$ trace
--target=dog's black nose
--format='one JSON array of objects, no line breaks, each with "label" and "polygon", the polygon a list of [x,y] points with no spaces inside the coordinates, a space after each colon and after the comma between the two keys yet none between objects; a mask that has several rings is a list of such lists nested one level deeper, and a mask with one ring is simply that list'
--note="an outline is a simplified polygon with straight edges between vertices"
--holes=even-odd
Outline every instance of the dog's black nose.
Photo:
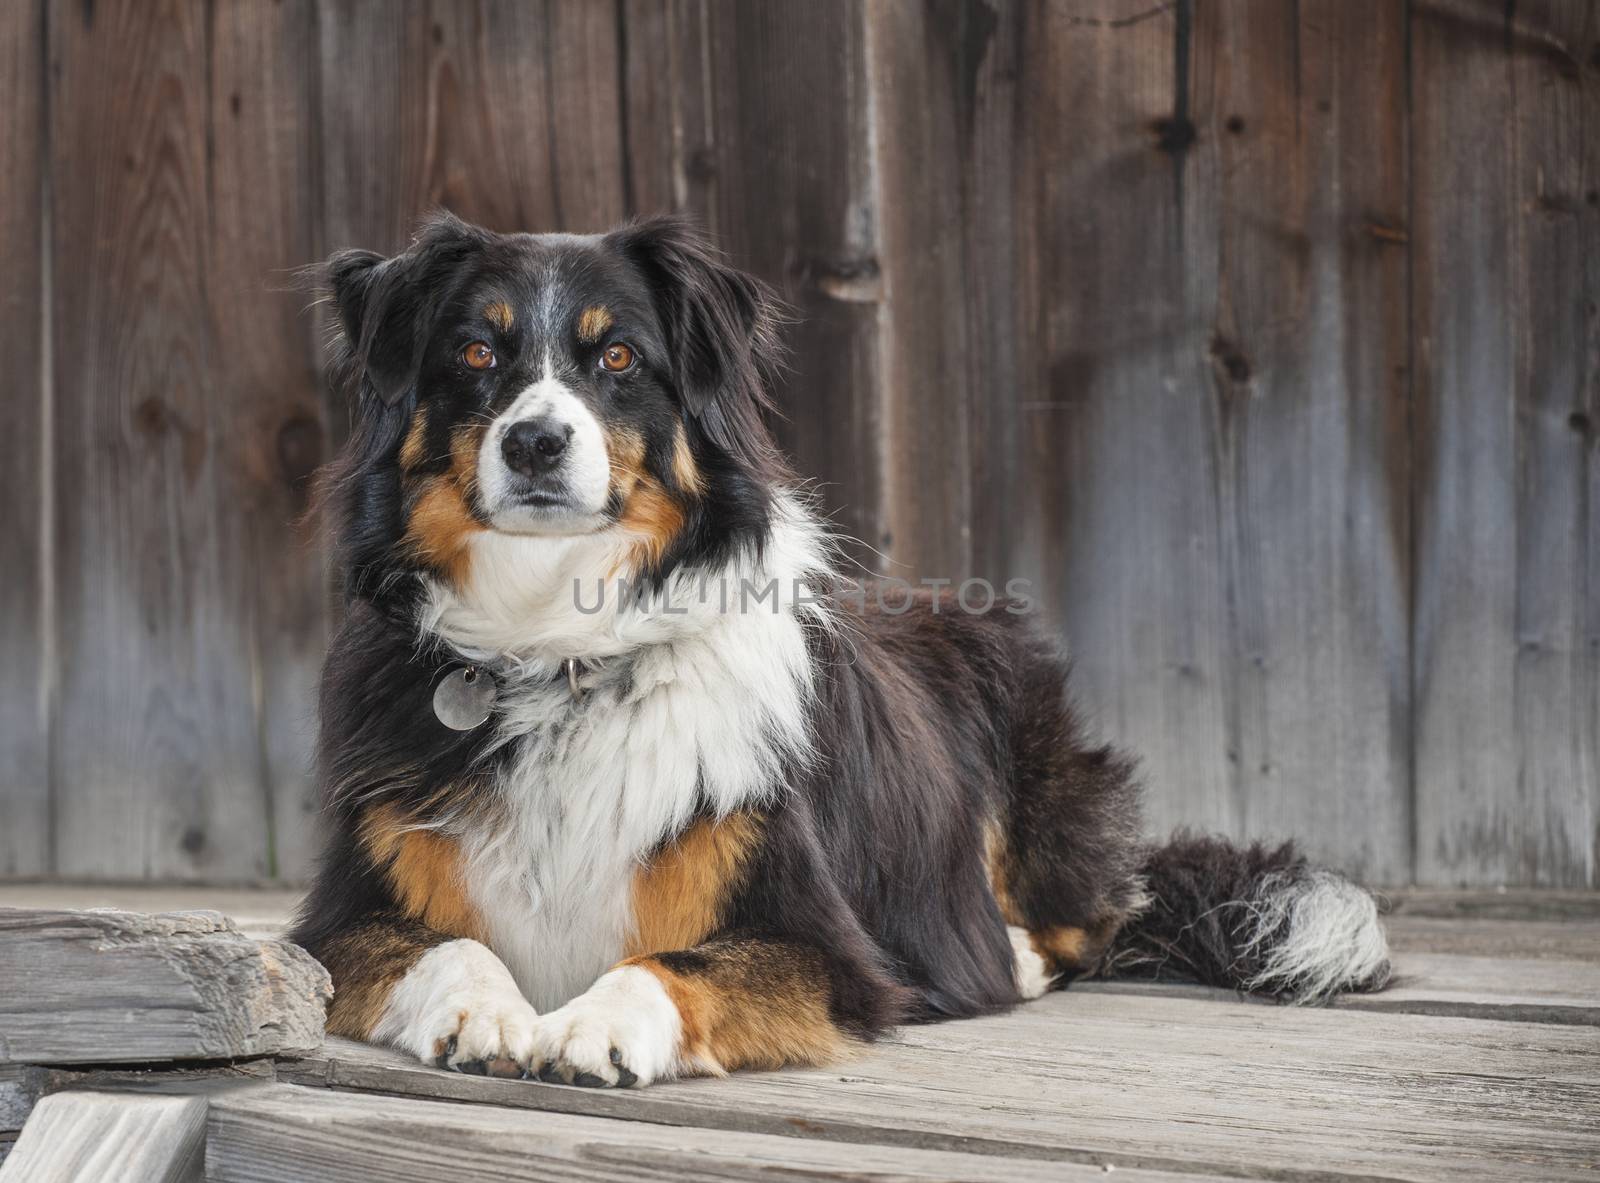
[{"label": "dog's black nose", "polygon": [[545,418],[520,421],[507,429],[502,440],[502,451],[505,462],[513,471],[531,478],[547,474],[558,466],[573,430],[571,426]]}]

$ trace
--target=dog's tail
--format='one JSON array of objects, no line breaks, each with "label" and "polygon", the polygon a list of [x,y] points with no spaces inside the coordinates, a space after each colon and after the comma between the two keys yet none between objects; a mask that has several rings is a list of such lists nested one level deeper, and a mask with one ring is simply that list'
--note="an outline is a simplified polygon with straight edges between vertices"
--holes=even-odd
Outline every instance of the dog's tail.
[{"label": "dog's tail", "polygon": [[1274,996],[1295,1003],[1321,1004],[1339,992],[1381,990],[1391,974],[1386,939],[1373,895],[1337,872],[1310,864],[1290,842],[1272,848],[1257,842],[1245,848],[1222,839],[1181,834],[1147,852],[1142,866],[1149,902],[1121,927],[1100,963],[1099,976],[1179,979]]}]

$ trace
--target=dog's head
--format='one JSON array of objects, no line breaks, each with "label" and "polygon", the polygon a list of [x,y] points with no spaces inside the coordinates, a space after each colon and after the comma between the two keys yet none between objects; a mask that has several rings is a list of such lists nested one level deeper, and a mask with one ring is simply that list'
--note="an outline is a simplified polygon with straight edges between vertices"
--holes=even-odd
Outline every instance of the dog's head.
[{"label": "dog's head", "polygon": [[343,368],[356,395],[355,430],[335,473],[347,560],[356,583],[410,564],[447,580],[462,580],[475,532],[560,536],[612,532],[628,540],[634,574],[651,576],[762,534],[779,462],[762,417],[775,360],[776,303],[762,283],[733,269],[688,224],[670,217],[640,221],[603,236],[499,235],[443,215],[426,223],[409,249],[390,259],[365,251],[340,252],[326,266],[325,280],[339,319]]}]

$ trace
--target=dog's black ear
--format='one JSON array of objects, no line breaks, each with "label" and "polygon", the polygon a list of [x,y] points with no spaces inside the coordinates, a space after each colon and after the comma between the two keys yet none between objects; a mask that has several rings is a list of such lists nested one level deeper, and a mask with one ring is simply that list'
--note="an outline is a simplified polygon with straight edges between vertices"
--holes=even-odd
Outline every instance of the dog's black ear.
[{"label": "dog's black ear", "polygon": [[657,309],[671,349],[675,384],[686,412],[702,422],[714,439],[727,434],[742,417],[739,407],[758,409],[767,406],[768,389],[782,358],[776,332],[782,318],[778,299],[762,281],[731,266],[689,221],[671,215],[638,220],[609,235],[611,242],[643,270],[651,283]]},{"label": "dog's black ear", "polygon": [[423,224],[409,249],[390,259],[365,250],[345,250],[334,255],[324,267],[325,282],[337,311],[347,355],[363,388],[370,389],[386,405],[394,405],[414,389],[445,273],[482,242],[482,233],[449,214],[436,215]]}]

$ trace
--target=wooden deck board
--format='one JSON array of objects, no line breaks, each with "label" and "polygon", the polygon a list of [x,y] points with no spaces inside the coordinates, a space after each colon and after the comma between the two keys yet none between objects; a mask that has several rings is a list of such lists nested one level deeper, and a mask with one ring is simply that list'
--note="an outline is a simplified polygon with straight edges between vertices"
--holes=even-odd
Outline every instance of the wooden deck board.
[{"label": "wooden deck board", "polygon": [[[906,1029],[835,1069],[747,1073],[615,1093],[463,1076],[427,1068],[399,1054],[335,1039],[303,1059],[257,1060],[249,1068],[279,1084],[211,1098],[214,1178],[435,1178],[458,1169],[493,1179],[552,1177],[1017,1179],[1086,1177],[1112,1166],[1121,1178],[1382,1179],[1565,1179],[1600,1169],[1600,900],[1580,895],[1406,893],[1388,920],[1398,975],[1392,989],[1318,1010],[1243,1003],[1235,994],[1167,983],[1093,982],[990,1019]],[[293,893],[15,886],[0,888],[0,905],[109,904],[185,908],[224,905],[260,936],[282,931]],[[178,1071],[123,1074],[0,1067],[0,1105],[11,1131],[38,1097],[64,1089],[201,1088]]]},{"label": "wooden deck board", "polygon": [[0,1170],[2,1183],[201,1183],[207,1104],[204,1097],[83,1091],[58,1093],[40,1101]]},{"label": "wooden deck board", "polygon": [[464,1077],[423,1067],[398,1054],[333,1040],[320,1056],[280,1067],[280,1080],[697,1127],[1147,1169],[1278,1178],[1338,1177],[1549,1179],[1578,1177],[1600,1165],[1600,1042],[1589,1028],[1439,1017],[1257,1007],[1193,998],[1068,992],[998,1017],[905,1030],[843,1068],[738,1074],[725,1080],[684,1081],[621,1094]]},{"label": "wooden deck board", "polygon": [[[213,1102],[208,1125],[207,1176],[209,1183],[290,1183],[313,1178],[330,1183],[364,1183],[378,1177],[393,1183],[436,1183],[443,1170],[485,1181],[545,1179],[650,1180],[765,1179],[781,1180],[828,1179],[963,1180],[972,1183],[1068,1183],[1106,1178],[1102,1169],[1092,1165],[1023,1161],[944,1151],[833,1143],[706,1129],[677,1129],[644,1123],[556,1113],[458,1105],[404,1098],[345,1095],[330,1099],[286,1084],[228,1095]],[[1130,1183],[1168,1183],[1182,1175],[1131,1170],[1117,1175]]]}]

